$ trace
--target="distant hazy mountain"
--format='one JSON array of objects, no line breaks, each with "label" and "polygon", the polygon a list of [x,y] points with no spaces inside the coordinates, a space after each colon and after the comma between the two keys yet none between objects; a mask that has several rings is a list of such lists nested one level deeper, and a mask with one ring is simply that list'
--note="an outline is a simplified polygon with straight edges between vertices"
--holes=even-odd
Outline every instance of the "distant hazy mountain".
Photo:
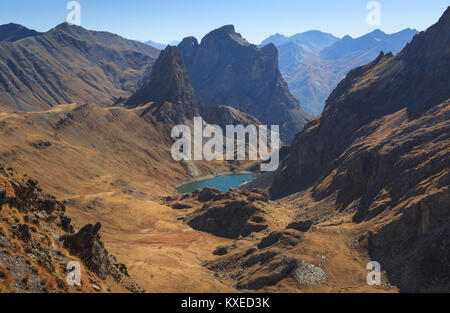
[{"label": "distant hazy mountain", "polygon": [[285,139],[291,139],[312,117],[303,111],[295,98],[289,91],[288,87],[279,70],[277,49],[272,43],[260,49],[249,43],[239,34],[235,32],[234,26],[229,25],[213,31],[206,35],[199,44],[196,38],[192,37],[185,38],[178,47],[182,54],[197,98],[206,106],[217,106],[224,105],[231,106],[238,110],[252,115],[266,125],[280,125],[280,130]]},{"label": "distant hazy mountain", "polygon": [[144,43],[153,47],[160,50],[166,49],[164,48],[168,45],[164,44],[158,43],[150,40],[145,42]]},{"label": "distant hazy mountain", "polygon": [[71,103],[75,102],[108,105],[115,103],[118,99],[128,97],[149,77],[152,65],[158,55],[159,51],[148,45],[120,37],[111,33],[90,31],[78,26],[64,23],[45,33],[12,42],[0,42],[0,109],[8,111],[14,110],[35,111],[46,109],[58,104]]},{"label": "distant hazy mountain", "polygon": [[173,41],[168,44],[164,44],[158,43],[150,40],[145,42],[144,43],[149,45],[155,48],[160,50],[164,50],[168,45],[171,46],[176,46],[181,42],[175,41]]},{"label": "distant hazy mountain", "polygon": [[331,46],[325,48],[321,53],[322,58],[330,60],[335,60],[353,55],[359,56],[368,52],[372,52],[375,57],[382,51],[387,52],[398,53],[419,31],[408,28],[400,32],[392,34],[387,34],[378,29],[361,37],[355,39],[349,36],[346,36]]},{"label": "distant hazy mountain", "polygon": [[272,43],[279,48],[283,45],[291,42],[296,41],[300,42],[306,46],[310,49],[314,51],[319,52],[325,48],[330,46],[337,42],[339,38],[332,35],[333,34],[326,33],[316,30],[312,30],[305,32],[296,34],[290,37],[284,36],[286,35],[276,34],[271,36],[262,42],[258,47],[262,47],[270,43]]},{"label": "distant hazy mountain", "polygon": [[21,25],[11,23],[3,25],[0,25],[0,41],[12,42],[25,38],[40,35],[40,33],[34,30],[29,29]]},{"label": "distant hazy mountain", "polygon": [[319,115],[325,106],[325,102],[331,92],[352,68],[369,63],[375,59],[382,51],[386,52],[398,53],[418,32],[412,29],[406,29],[394,34],[386,34],[380,30],[376,30],[359,38],[354,38],[347,36],[339,40],[332,35],[316,31],[307,32],[295,35],[289,38],[281,35],[274,35],[263,42],[272,42],[278,46],[280,69],[289,86],[291,91],[306,111],[313,115]]},{"label": "distant hazy mountain", "polygon": [[277,34],[271,36],[264,40],[258,47],[263,47],[271,43],[278,47],[290,41],[291,40],[289,37],[277,33]]}]

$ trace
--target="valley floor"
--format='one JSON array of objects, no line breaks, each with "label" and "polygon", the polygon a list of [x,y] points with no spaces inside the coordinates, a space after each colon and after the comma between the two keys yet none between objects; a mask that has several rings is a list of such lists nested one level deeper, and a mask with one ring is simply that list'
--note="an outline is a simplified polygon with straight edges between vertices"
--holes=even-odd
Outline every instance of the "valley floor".
[{"label": "valley floor", "polygon": [[[235,273],[250,271],[249,276],[258,278],[265,271],[264,264],[256,264],[250,268],[240,268],[241,264],[237,263],[230,269],[234,274],[209,270],[208,264],[225,261],[244,251],[255,248],[262,239],[274,232],[282,232],[290,222],[305,214],[304,208],[312,203],[307,195],[277,202],[266,202],[262,208],[268,224],[267,228],[240,239],[227,239],[191,228],[184,220],[198,208],[176,210],[166,204],[163,197],[175,196],[174,186],[188,178],[184,169],[180,164],[169,161],[170,141],[155,130],[159,126],[143,120],[140,115],[145,108],[130,110],[115,108],[106,109],[88,105],[65,105],[40,113],[0,114],[0,162],[6,167],[12,167],[21,173],[37,179],[45,191],[54,195],[66,205],[67,213],[78,230],[88,223],[102,222],[101,235],[107,250],[121,262],[127,265],[130,275],[146,292],[237,292],[236,285],[240,282]],[[351,215],[337,214],[330,202],[314,204],[317,216],[308,216],[315,221],[309,232],[300,234],[301,242],[294,249],[275,246],[277,257],[286,257],[316,265],[325,271],[327,279],[318,286],[300,286],[294,270],[274,284],[265,286],[258,291],[277,292],[362,292],[397,291],[387,284],[377,287],[368,286],[366,265],[370,261],[366,249],[355,243],[363,232],[351,222]],[[240,167],[217,163],[211,164],[196,164],[204,175],[235,170]],[[230,254],[220,257],[213,254],[217,247],[232,247]],[[319,216],[327,216],[322,222]]]}]

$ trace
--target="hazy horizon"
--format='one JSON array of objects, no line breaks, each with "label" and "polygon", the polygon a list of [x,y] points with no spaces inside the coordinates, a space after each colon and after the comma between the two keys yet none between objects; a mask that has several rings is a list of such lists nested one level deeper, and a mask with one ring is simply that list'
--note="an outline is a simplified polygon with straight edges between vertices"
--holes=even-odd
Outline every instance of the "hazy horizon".
[{"label": "hazy horizon", "polygon": [[[446,0],[436,0],[431,3],[415,0],[409,1],[407,5],[401,0],[380,0],[381,10],[381,25],[368,25],[366,18],[370,12],[367,8],[368,1],[343,1],[339,3],[329,0],[320,0],[313,3],[306,1],[283,0],[275,2],[269,0],[221,1],[194,0],[187,3],[176,0],[160,1],[152,0],[148,1],[138,0],[125,2],[117,0],[100,0],[92,1],[80,0],[81,10],[81,26],[87,29],[112,32],[127,38],[142,41],[152,41],[165,44],[174,41],[181,41],[184,37],[193,36],[200,39],[210,31],[227,24],[234,24],[237,31],[252,43],[257,44],[268,37],[277,33],[288,36],[311,30],[318,30],[329,33],[341,38],[347,35],[356,38],[377,29],[389,34],[413,27],[421,32],[436,22],[448,5]],[[44,0],[37,2],[30,2],[26,0],[4,0],[0,5],[0,24],[16,23],[41,32],[47,31],[65,21],[69,12],[66,8],[68,0]]]}]

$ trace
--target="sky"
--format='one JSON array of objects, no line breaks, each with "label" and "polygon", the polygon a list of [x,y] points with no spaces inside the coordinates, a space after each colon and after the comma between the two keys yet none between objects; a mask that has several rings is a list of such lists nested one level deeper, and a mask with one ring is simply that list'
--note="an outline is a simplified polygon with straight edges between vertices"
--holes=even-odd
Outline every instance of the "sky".
[{"label": "sky", "polygon": [[[162,43],[168,43],[172,41],[179,41],[188,36],[194,36],[200,39],[210,31],[227,24],[233,24],[238,32],[251,43],[258,44],[270,35],[277,33],[289,35],[310,30],[319,30],[331,33],[339,37],[346,35],[357,37],[378,28],[387,33],[393,33],[409,27],[424,30],[436,22],[450,4],[450,0],[378,0],[380,7],[380,25],[368,25],[367,18],[369,14],[376,14],[373,6],[371,10],[366,9],[370,0],[219,0],[79,0],[81,26],[91,30],[107,31],[118,34],[126,38],[144,41],[149,40]],[[67,10],[68,0],[0,0],[0,24],[14,22],[39,31],[47,31],[66,20],[71,10]]]}]

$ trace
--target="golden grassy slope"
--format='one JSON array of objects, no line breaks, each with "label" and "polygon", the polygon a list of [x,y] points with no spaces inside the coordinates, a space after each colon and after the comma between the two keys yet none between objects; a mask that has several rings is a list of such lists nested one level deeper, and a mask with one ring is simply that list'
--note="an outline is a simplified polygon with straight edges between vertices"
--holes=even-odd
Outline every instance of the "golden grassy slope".
[{"label": "golden grassy slope", "polygon": [[[152,291],[208,291],[231,290],[211,278],[211,274],[205,270],[196,254],[207,254],[222,241],[209,235],[194,231],[177,219],[176,212],[158,203],[162,195],[173,194],[175,185],[190,178],[181,164],[172,161],[170,150],[172,142],[163,129],[163,125],[157,123],[147,115],[146,119],[139,117],[147,107],[131,110],[120,108],[103,108],[93,105],[59,105],[50,110],[37,113],[0,114],[0,162],[38,180],[43,189],[66,201],[68,214],[78,229],[88,223],[102,222],[102,237],[107,249],[130,268],[130,273],[145,290]],[[196,162],[201,176],[230,170],[228,164]]]}]

